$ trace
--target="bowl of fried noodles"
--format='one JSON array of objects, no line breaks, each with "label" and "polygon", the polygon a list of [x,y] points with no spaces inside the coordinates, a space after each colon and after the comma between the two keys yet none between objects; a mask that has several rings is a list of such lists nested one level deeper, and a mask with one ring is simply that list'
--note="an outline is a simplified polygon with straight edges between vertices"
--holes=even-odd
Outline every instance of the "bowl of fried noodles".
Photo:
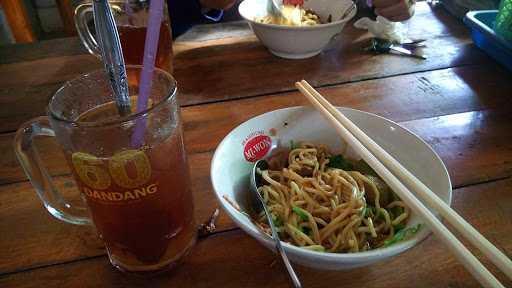
[{"label": "bowl of fried noodles", "polygon": [[350,0],[306,0],[302,6],[284,5],[281,10],[282,17],[273,17],[267,13],[265,0],[244,0],[239,7],[239,12],[242,17],[247,20],[251,28],[262,44],[268,48],[271,53],[282,58],[295,59],[309,58],[318,54],[340,33],[347,22],[354,17],[356,13],[356,9],[349,10],[354,3]]},{"label": "bowl of fried noodles", "polygon": [[[269,249],[275,250],[268,223],[262,211],[256,209],[249,185],[249,179],[255,160],[266,159],[269,164],[267,169],[258,171],[264,181],[258,190],[271,214],[284,248],[292,262],[319,269],[340,270],[364,266],[395,256],[411,248],[426,238],[431,233],[421,220],[355,152],[338,135],[315,109],[307,107],[293,107],[273,111],[255,117],[238,126],[225,137],[216,149],[211,166],[211,179],[216,195],[224,210],[239,227]],[[398,124],[377,115],[348,108],[338,108],[353,122],[447,203],[451,202],[451,182],[447,171],[442,161],[429,145],[416,135]]]}]

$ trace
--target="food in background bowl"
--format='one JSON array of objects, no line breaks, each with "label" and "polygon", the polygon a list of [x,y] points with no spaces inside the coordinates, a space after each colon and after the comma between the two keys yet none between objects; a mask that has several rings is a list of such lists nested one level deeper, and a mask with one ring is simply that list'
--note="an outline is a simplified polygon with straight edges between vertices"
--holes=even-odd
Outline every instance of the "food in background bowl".
[{"label": "food in background bowl", "polygon": [[319,15],[312,10],[309,9],[307,10],[299,6],[289,5],[283,5],[281,8],[281,15],[278,16],[274,15],[267,15],[263,16],[255,17],[255,20],[260,23],[267,24],[273,24],[291,26],[311,26],[315,25],[322,24],[322,22]]},{"label": "food in background bowl", "polygon": [[[249,188],[249,178],[256,160],[266,156],[274,146],[280,147],[287,146],[290,141],[305,141],[324,144],[335,152],[343,154],[347,159],[359,160],[360,158],[338,135],[320,113],[310,107],[294,107],[269,112],[250,119],[235,128],[224,138],[215,151],[211,166],[211,180],[217,199],[229,217],[243,230],[269,249],[275,250],[275,242],[265,233],[259,227],[254,219],[249,200],[252,195]],[[341,112],[407,169],[439,196],[444,201],[449,204],[451,200],[451,184],[447,170],[438,155],[420,138],[398,124],[373,114],[346,108],[338,108]],[[283,247],[292,262],[319,269],[340,270],[364,266],[390,258],[399,254],[414,246],[427,237],[430,232],[428,226],[423,226],[417,232],[392,245],[354,253],[333,253],[308,250],[283,241]],[[408,218],[404,229],[415,229],[423,221],[412,211]]]},{"label": "food in background bowl", "polygon": [[[267,170],[258,170],[265,184],[257,188],[269,210],[281,240],[305,249],[322,252],[356,252],[389,246],[415,234],[420,226],[405,228],[410,214],[410,209],[395,195],[384,181],[362,160],[349,159],[340,154],[333,154],[327,146],[303,142],[296,147],[278,149],[268,159],[269,166]],[[256,217],[256,222],[266,234],[272,235],[265,213],[261,211]]]},{"label": "food in background bowl", "polygon": [[295,59],[301,59],[311,57],[320,53],[334,38],[337,41],[345,41],[341,37],[335,38],[342,30],[349,20],[354,17],[357,9],[354,8],[354,4],[352,0],[312,0],[304,1],[304,5],[301,8],[305,11],[313,11],[321,20],[322,24],[293,26],[279,24],[281,20],[275,21],[275,19],[265,18],[268,15],[266,1],[258,0],[243,0],[239,7],[239,13],[249,24],[254,33],[264,46],[268,48],[271,53],[282,58]]}]

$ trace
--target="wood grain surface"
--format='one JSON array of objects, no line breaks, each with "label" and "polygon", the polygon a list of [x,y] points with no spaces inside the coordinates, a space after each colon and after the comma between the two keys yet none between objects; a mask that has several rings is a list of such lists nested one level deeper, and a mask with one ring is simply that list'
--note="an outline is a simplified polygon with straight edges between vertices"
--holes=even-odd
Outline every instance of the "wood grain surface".
[{"label": "wood grain surface", "polygon": [[[22,273],[6,274],[0,277],[0,286],[5,287],[96,287],[100,286],[109,287],[259,287],[289,287],[285,272],[273,254],[239,230],[214,235],[199,243],[182,265],[172,272],[153,278],[143,278],[126,275],[115,270],[110,264],[106,256],[101,256],[28,270]],[[471,276],[444,247],[434,236],[430,236],[427,240],[401,255],[390,260],[366,267],[345,271],[321,271],[295,265],[305,287],[480,287]],[[512,231],[512,208],[509,204],[512,200],[512,180],[505,180],[454,190],[453,207],[473,225],[508,255],[512,256],[512,243],[509,238]],[[505,285],[510,286],[512,282],[493,268],[487,260],[482,260]]]},{"label": "wood grain surface", "polygon": [[[185,41],[175,43],[175,75],[180,87],[180,103],[185,106],[243,98],[294,90],[293,83],[301,79],[306,79],[315,86],[325,86],[381,78],[387,78],[392,76],[453,67],[488,63],[489,58],[472,45],[466,28],[445,12],[432,13],[426,3],[420,3],[416,17],[409,24],[409,34],[414,38],[426,38],[428,60],[423,60],[392,55],[373,55],[362,51],[368,40],[370,34],[348,25],[337,41],[321,55],[305,60],[289,60],[277,58],[269,53],[257,40],[254,36],[225,38],[203,41]],[[9,103],[16,100],[20,109],[6,111],[0,115],[5,115],[11,121],[15,121],[12,126],[4,126],[13,131],[22,122],[34,116],[44,114],[46,104],[52,95],[64,81],[71,80],[79,75],[101,67],[99,60],[91,55],[76,55],[67,51],[61,56],[54,56],[0,65],[0,103]],[[27,106],[35,106],[26,112]],[[72,45],[76,45],[76,41],[71,41]]]},{"label": "wood grain surface", "polygon": [[[298,79],[306,79],[315,86],[320,86],[344,83],[457,66],[478,64],[487,61],[487,57],[472,45],[467,28],[451,16],[442,10],[432,13],[431,8],[425,3],[418,3],[417,15],[408,24],[408,35],[415,39],[427,39],[424,53],[429,56],[426,61],[392,55],[374,55],[362,51],[368,44],[369,34],[348,24],[337,39],[326,50],[316,57],[302,60],[287,60],[273,56],[253,37],[238,39],[229,38],[218,41],[176,43],[176,64],[175,75],[182,87],[182,104],[186,105],[252,96],[294,90],[294,82]],[[194,81],[194,75],[201,70],[201,81]],[[222,69],[221,73],[216,70]]]},{"label": "wood grain surface", "polygon": [[[343,106],[374,113],[398,122],[488,109],[505,111],[512,100],[507,95],[512,87],[512,83],[506,80],[508,75],[505,71],[491,66],[476,67],[476,66],[465,67],[441,70],[367,81],[319,89],[334,105]],[[230,102],[222,102],[205,105],[199,105],[181,108],[184,121],[185,140],[187,151],[191,153],[212,151],[228,133],[238,125],[255,116],[272,110],[294,106],[309,105],[306,99],[296,91],[287,93],[255,97],[237,101],[235,106]],[[26,180],[12,149],[13,133],[0,134],[0,151],[5,156],[0,159],[0,184]],[[41,142],[41,153],[45,158],[51,171],[60,176],[68,170],[63,165],[62,157],[54,142],[49,140]],[[26,104],[24,113],[17,113],[18,109],[13,109],[0,114],[0,120],[7,131],[18,128],[21,118],[38,115],[37,103]],[[508,113],[500,113],[497,120],[489,120],[489,127],[501,127],[491,137],[492,141],[499,141],[496,137],[505,136],[508,123],[505,119]],[[419,134],[429,138],[429,132],[420,130]],[[449,122],[443,133],[451,134]],[[6,107],[13,105],[13,101],[5,103]],[[437,144],[434,138],[430,143]],[[464,137],[473,137],[470,133]],[[485,130],[483,136],[490,130]],[[487,121],[484,115],[483,122]]]}]

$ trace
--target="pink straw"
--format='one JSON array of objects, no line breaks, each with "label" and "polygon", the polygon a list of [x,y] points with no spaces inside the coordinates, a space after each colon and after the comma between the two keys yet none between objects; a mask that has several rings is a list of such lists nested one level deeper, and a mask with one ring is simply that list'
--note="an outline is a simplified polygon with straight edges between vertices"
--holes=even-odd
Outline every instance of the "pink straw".
[{"label": "pink straw", "polygon": [[[159,39],[160,28],[162,20],[164,3],[163,0],[152,0],[150,3],[148,24],[145,42],[143,61],[143,65],[140,78],[139,91],[136,108],[137,113],[147,109],[149,95],[151,91],[153,72],[154,72],[155,62]],[[145,116],[142,116],[136,120],[135,130],[131,140],[132,144],[132,147],[139,148],[144,142],[144,138],[146,122]]]}]

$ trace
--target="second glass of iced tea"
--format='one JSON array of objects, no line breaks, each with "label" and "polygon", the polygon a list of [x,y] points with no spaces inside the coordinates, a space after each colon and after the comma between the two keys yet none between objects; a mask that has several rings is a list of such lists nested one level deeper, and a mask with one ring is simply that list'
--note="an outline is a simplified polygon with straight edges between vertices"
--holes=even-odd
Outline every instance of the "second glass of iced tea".
[{"label": "second glass of iced tea", "polygon": [[[170,74],[157,68],[154,73],[148,109],[122,118],[118,115],[105,71],[96,71],[66,83],[52,98],[48,107],[48,116],[37,118],[25,124],[18,130],[15,142],[17,155],[28,176],[48,211],[57,218],[75,224],[94,224],[107,249],[112,264],[123,271],[144,273],[165,270],[176,264],[181,257],[187,253],[196,241],[196,227],[193,215],[193,203],[190,187],[187,162],[183,142],[176,83]],[[33,146],[33,138],[40,136],[55,136],[64,153],[86,206],[76,207],[66,201],[57,190]],[[132,136],[137,123],[145,124],[143,145],[136,144]],[[134,108],[139,86],[136,80],[130,79],[130,92]],[[141,66],[127,66],[128,75],[140,74]]]},{"label": "second glass of iced tea", "polygon": [[[137,0],[108,0],[114,16],[120,39],[125,63],[129,65],[142,65],[149,12],[149,1]],[[170,21],[168,14],[167,6],[164,2],[164,10],[160,29],[158,46],[155,65],[159,68],[171,73],[173,72],[173,62],[172,39]],[[75,11],[75,25],[83,44],[91,54],[101,57],[101,51],[90,28],[92,21],[92,3],[85,3],[78,6]]]}]

